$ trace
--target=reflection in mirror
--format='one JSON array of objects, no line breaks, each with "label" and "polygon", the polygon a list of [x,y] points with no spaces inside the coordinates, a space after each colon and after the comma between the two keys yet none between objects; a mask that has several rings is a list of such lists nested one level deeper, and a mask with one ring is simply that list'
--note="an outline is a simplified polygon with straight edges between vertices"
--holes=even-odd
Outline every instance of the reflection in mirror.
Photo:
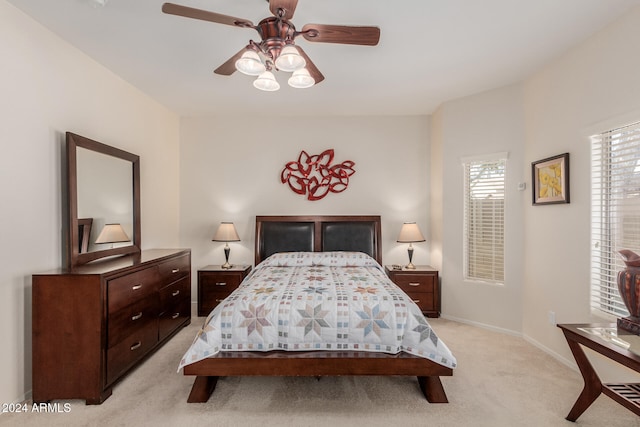
[{"label": "reflection in mirror", "polygon": [[[133,199],[132,176],[133,170],[129,161],[93,151],[78,146],[76,153],[77,167],[77,217],[82,218],[91,218],[93,222],[87,248],[87,252],[112,248],[112,244],[96,243],[97,238],[106,224],[119,223],[128,237],[133,235]],[[134,243],[129,241],[122,243],[118,243],[117,246],[127,246]]]},{"label": "reflection in mirror", "polygon": [[[102,143],[68,132],[66,133],[68,218],[67,223],[68,237],[66,255],[66,265],[71,269],[101,258],[130,254],[139,254],[141,245],[140,214],[140,167],[139,156]],[[108,225],[117,224],[125,237],[100,238],[103,243],[96,242],[101,232]]]}]

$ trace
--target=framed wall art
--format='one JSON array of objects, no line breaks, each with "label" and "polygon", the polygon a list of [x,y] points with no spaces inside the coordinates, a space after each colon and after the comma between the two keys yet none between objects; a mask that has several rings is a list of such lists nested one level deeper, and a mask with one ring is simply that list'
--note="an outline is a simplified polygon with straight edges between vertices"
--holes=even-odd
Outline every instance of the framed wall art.
[{"label": "framed wall art", "polygon": [[566,153],[533,162],[532,163],[532,205],[559,204],[570,203],[569,172],[569,153]]}]

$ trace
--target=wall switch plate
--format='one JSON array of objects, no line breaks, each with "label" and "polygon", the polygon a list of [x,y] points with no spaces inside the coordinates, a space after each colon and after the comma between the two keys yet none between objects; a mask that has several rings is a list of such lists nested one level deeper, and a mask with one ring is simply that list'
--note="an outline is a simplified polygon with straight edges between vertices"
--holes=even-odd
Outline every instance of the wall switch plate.
[{"label": "wall switch plate", "polygon": [[548,314],[548,320],[549,324],[554,325],[556,325],[556,319],[555,312],[553,311],[549,311]]}]

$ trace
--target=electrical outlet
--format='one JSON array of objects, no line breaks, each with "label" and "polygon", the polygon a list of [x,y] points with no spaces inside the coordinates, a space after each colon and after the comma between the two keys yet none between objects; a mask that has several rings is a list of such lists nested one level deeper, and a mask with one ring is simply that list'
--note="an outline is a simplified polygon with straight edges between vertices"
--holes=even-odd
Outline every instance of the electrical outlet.
[{"label": "electrical outlet", "polygon": [[556,325],[556,316],[554,311],[549,311],[548,314],[548,320],[549,324],[554,325]]}]

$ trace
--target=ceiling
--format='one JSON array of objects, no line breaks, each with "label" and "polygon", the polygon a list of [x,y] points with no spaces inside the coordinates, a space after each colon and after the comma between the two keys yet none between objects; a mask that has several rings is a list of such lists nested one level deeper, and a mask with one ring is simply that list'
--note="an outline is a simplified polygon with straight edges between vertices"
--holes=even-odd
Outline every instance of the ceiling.
[{"label": "ceiling", "polygon": [[[380,44],[374,47],[309,42],[301,37],[296,39],[326,78],[323,82],[309,89],[292,89],[285,83],[289,73],[275,72],[282,88],[277,92],[262,92],[252,87],[252,78],[235,72],[231,77],[214,75],[212,71],[245,46],[250,39],[260,40],[256,31],[169,15],[160,12],[163,0],[108,0],[104,8],[93,4],[98,0],[7,0],[14,5],[124,79],[181,116],[237,114],[338,115],[413,115],[430,114],[443,102],[521,81],[635,6],[640,5],[640,0],[368,0],[299,0],[292,22],[300,30],[305,23],[349,25],[375,25],[381,28]],[[170,0],[175,3],[259,22],[270,14],[266,0]]]}]

